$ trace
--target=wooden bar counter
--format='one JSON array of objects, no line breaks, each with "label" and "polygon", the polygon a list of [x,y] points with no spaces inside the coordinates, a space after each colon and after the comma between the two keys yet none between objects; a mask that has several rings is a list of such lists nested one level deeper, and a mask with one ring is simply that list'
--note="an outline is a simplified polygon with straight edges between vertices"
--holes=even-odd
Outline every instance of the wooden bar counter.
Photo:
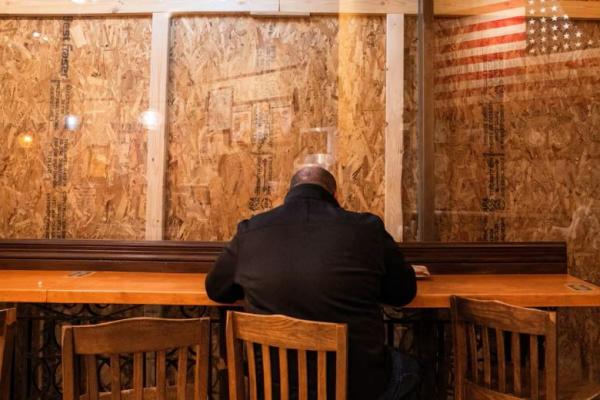
[{"label": "wooden bar counter", "polygon": [[[0,270],[0,302],[77,303],[191,305],[216,306],[222,305],[209,300],[205,290],[205,273],[154,273],[148,272],[66,271],[12,270]],[[498,299],[512,304],[530,307],[600,307],[600,287],[566,274],[497,274],[475,275],[445,274],[419,280],[417,296],[408,308],[448,308],[451,294],[483,299]]]}]

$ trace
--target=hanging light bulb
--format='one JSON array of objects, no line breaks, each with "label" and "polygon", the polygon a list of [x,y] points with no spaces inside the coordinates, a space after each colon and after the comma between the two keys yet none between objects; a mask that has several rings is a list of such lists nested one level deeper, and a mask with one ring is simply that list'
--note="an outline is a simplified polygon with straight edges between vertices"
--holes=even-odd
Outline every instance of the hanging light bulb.
[{"label": "hanging light bulb", "polygon": [[159,113],[153,110],[146,110],[141,114],[139,119],[141,124],[148,130],[154,130],[158,128],[160,123],[160,117]]},{"label": "hanging light bulb", "polygon": [[79,129],[81,122],[81,120],[79,116],[71,114],[65,116],[64,121],[64,125],[65,129],[71,131],[75,131]]}]

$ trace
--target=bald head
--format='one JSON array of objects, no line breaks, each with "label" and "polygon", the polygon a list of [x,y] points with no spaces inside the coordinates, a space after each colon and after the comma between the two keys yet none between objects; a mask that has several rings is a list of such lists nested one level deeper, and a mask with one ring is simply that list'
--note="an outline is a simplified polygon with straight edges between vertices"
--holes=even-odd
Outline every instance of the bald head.
[{"label": "bald head", "polygon": [[310,166],[305,166],[298,170],[293,176],[290,183],[290,189],[302,184],[313,184],[321,186],[334,196],[336,189],[336,180],[332,174],[323,168],[315,165],[308,165]]}]

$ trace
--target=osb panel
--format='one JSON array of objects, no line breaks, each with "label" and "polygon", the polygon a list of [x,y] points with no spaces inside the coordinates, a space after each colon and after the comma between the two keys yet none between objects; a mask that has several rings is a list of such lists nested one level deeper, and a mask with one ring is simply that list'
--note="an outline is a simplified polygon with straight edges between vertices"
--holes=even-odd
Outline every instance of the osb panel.
[{"label": "osb panel", "polygon": [[167,238],[172,239],[229,240],[235,232],[236,224],[242,219],[281,204],[288,187],[294,164],[302,154],[326,150],[326,142],[316,134],[306,133],[314,128],[334,128],[337,163],[334,167],[342,205],[354,210],[370,211],[383,216],[384,175],[385,71],[385,20],[381,17],[318,17],[283,19],[255,18],[244,16],[175,17],[172,26],[172,44],[170,66],[168,208]]},{"label": "osb panel", "polygon": [[[438,97],[436,104],[436,204],[439,235],[443,241],[465,240],[506,241],[563,240],[567,242],[569,253],[569,271],[579,277],[600,285],[600,169],[600,117],[600,97],[597,92],[600,82],[600,51],[594,47],[578,52],[562,52],[561,56],[565,61],[531,66],[534,60],[526,59],[523,75],[506,77],[505,84],[497,78],[498,86],[468,91],[455,81],[454,93]],[[600,323],[594,310],[561,311],[559,321],[561,378],[582,377],[599,380],[600,356],[597,345],[600,335]],[[600,23],[574,21],[585,39],[597,43],[600,39]]]},{"label": "osb panel", "polygon": [[[145,203],[145,133],[137,119],[148,103],[150,19],[109,18],[105,19],[84,18],[80,19],[0,19],[0,89],[4,95],[0,99],[0,185],[2,189],[2,201],[0,205],[0,238],[143,238]],[[65,129],[65,118],[68,114],[74,116],[68,125],[71,129]]]}]

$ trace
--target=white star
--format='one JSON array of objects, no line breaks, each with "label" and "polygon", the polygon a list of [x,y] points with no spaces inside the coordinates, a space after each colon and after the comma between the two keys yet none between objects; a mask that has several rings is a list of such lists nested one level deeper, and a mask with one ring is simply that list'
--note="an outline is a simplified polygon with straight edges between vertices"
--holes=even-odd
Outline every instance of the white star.
[{"label": "white star", "polygon": [[544,7],[543,6],[540,10],[541,13],[545,13],[546,12],[546,8]]},{"label": "white star", "polygon": [[576,42],[576,47],[581,47],[582,43],[581,45],[581,42]]},{"label": "white star", "polygon": [[557,31],[558,30],[558,26],[554,25],[553,24],[552,29],[553,31]]},{"label": "white star", "polygon": [[535,32],[535,29],[530,29],[529,33],[532,34],[536,33]]},{"label": "white star", "polygon": [[555,51],[557,51],[558,47],[559,46],[555,45],[551,48]]},{"label": "white star", "polygon": [[570,25],[567,23],[566,22],[563,26],[563,27],[565,30],[569,28]]},{"label": "white star", "polygon": [[557,11],[557,6],[555,5],[551,7],[552,11],[555,11],[553,12]]},{"label": "white star", "polygon": [[542,27],[541,30],[542,34],[543,33],[547,31],[546,27]]},{"label": "white star", "polygon": [[543,17],[539,20],[543,23],[546,23],[546,19],[547,18]]},{"label": "white star", "polygon": [[535,9],[531,8],[529,11],[529,13],[533,15],[534,13],[535,15]]},{"label": "white star", "polygon": [[541,51],[544,52],[546,51],[546,47],[541,47]]},{"label": "white star", "polygon": [[545,0],[540,0],[540,3],[545,3]]},{"label": "white star", "polygon": [[563,17],[564,20],[568,20],[569,18],[569,17],[566,13]]},{"label": "white star", "polygon": [[530,22],[528,23],[532,25],[535,24],[536,20],[535,22],[535,19],[531,19],[528,21]]},{"label": "white star", "polygon": [[566,49],[569,48],[569,44],[567,43],[566,43],[562,46]]},{"label": "white star", "polygon": [[546,37],[542,37],[541,40],[541,42],[546,42],[547,38]]},{"label": "white star", "polygon": [[534,3],[534,0],[530,0],[527,2],[531,5],[535,4]]},{"label": "white star", "polygon": [[535,50],[537,49],[533,48],[531,50],[530,48],[530,53],[534,53],[537,51]]},{"label": "white star", "polygon": [[553,15],[551,19],[553,20],[551,21],[557,21],[558,19],[558,17],[554,15]]},{"label": "white star", "polygon": [[558,36],[554,35],[553,35],[552,39],[555,41],[557,41],[558,40]]},{"label": "white star", "polygon": [[590,39],[588,42],[588,45],[592,45],[593,43],[592,39],[591,41]]},{"label": "white star", "polygon": [[532,44],[535,43],[535,39],[531,39],[528,41]]},{"label": "white star", "polygon": [[569,39],[570,36],[569,33],[566,33],[562,36],[566,39]]},{"label": "white star", "polygon": [[576,33],[576,37],[580,38],[582,35],[583,34],[579,31],[577,32]]}]

